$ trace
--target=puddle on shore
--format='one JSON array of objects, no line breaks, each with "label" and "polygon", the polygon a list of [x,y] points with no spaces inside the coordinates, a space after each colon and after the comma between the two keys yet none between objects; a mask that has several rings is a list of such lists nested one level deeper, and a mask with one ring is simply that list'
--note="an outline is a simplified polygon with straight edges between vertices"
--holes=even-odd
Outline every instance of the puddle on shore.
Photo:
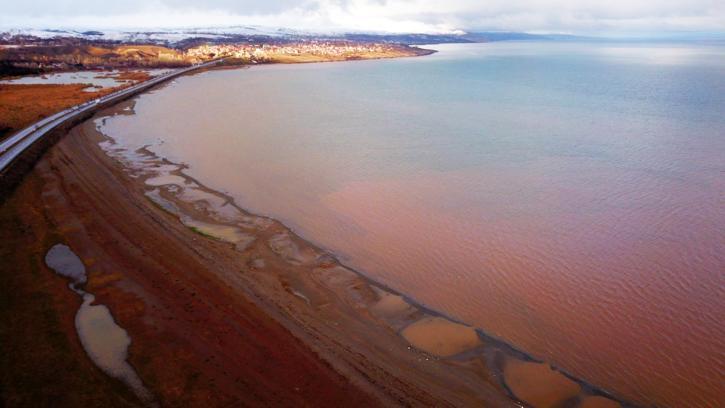
[{"label": "puddle on shore", "polygon": [[321,254],[310,247],[300,248],[289,233],[285,231],[272,237],[269,241],[269,245],[272,250],[290,264],[297,265],[308,265],[313,263],[319,259]]},{"label": "puddle on shore", "polygon": [[345,295],[342,299],[351,306],[358,309],[364,309],[375,303],[378,297],[374,291],[361,276],[349,269],[339,265],[333,267],[317,268],[313,269],[310,277],[320,284],[330,288]]},{"label": "puddle on shore", "polygon": [[181,223],[201,235],[234,244],[237,250],[243,251],[255,241],[255,237],[242,231],[241,228],[229,225],[211,223],[198,220],[182,212],[179,208],[177,204],[163,197],[159,189],[154,189],[145,193],[146,197],[164,210],[178,217]]},{"label": "puddle on shore", "polygon": [[483,344],[474,328],[439,317],[426,317],[406,327],[401,333],[403,337],[415,347],[421,350],[440,357],[448,357],[471,349],[479,346]]},{"label": "puddle on shore", "polygon": [[579,394],[581,386],[560,372],[554,370],[547,364],[520,360],[515,358],[507,358],[504,368],[504,379],[506,384],[515,396],[536,408],[556,407],[573,398]]},{"label": "puddle on shore", "polygon": [[184,178],[180,176],[174,175],[164,175],[150,178],[145,181],[146,184],[150,186],[159,186],[173,184],[181,186],[187,185],[188,181]]},{"label": "puddle on shore", "polygon": [[45,261],[47,265],[57,273],[71,280],[71,289],[78,292],[77,286],[85,283],[87,278],[86,275],[85,267],[79,258],[72,252],[68,246],[61,244],[57,244],[50,249],[46,255]]},{"label": "puddle on shore", "polygon": [[149,405],[156,405],[153,396],[145,387],[133,368],[127,361],[127,353],[131,340],[126,331],[116,324],[108,308],[104,305],[94,304],[95,298],[92,294],[84,291],[81,287],[87,280],[85,267],[80,259],[67,245],[57,244],[47,252],[45,259],[46,264],[58,274],[71,280],[69,288],[82,297],[83,301],[75,317],[75,326],[81,343],[84,349],[93,362],[106,374],[123,382],[137,395],[140,400]]},{"label": "puddle on shore", "polygon": [[162,197],[158,189],[154,189],[145,193],[146,197],[164,210],[174,215],[179,216],[181,212],[176,204]]},{"label": "puddle on shore", "polygon": [[255,239],[254,237],[241,231],[241,228],[225,225],[216,224],[200,221],[188,216],[184,215],[181,218],[181,222],[186,226],[198,233],[216,239],[234,244],[236,248],[242,251],[248,247]]},{"label": "puddle on shore", "polygon": [[386,317],[390,318],[400,316],[410,315],[417,310],[401,296],[379,289],[377,291],[380,298],[370,309],[375,314],[382,317]]},{"label": "puddle on shore", "polygon": [[231,204],[229,199],[218,194],[206,191],[196,188],[184,188],[179,197],[182,200],[189,203],[193,203],[196,209],[206,212],[221,222],[242,222],[247,227],[253,227],[253,225],[249,225],[242,217],[239,210],[235,206]]},{"label": "puddle on shore", "polygon": [[[166,211],[178,217],[183,224],[199,234],[234,244],[237,250],[243,251],[256,240],[252,235],[245,233],[242,229],[254,229],[259,230],[267,228],[273,222],[266,218],[246,214],[233,204],[230,198],[218,192],[206,189],[182,172],[184,166],[172,163],[156,156],[144,147],[133,150],[122,148],[114,140],[110,139],[99,143],[100,147],[110,156],[122,163],[132,177],[142,179],[145,185],[156,188],[145,192],[146,197]],[[186,211],[189,207],[204,214],[201,218],[193,217]],[[98,131],[107,118],[97,118],[94,122]]]}]

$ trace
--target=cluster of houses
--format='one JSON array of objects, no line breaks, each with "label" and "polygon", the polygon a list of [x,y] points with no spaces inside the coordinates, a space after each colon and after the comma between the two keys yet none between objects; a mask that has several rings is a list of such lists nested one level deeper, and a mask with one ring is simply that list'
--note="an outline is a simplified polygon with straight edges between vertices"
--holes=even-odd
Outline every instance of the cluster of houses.
[{"label": "cluster of houses", "polygon": [[192,59],[204,60],[212,58],[225,57],[237,58],[246,60],[263,61],[279,56],[313,55],[327,57],[343,57],[357,55],[365,53],[378,53],[386,51],[391,45],[367,43],[359,43],[335,41],[312,41],[308,42],[302,42],[279,44],[207,44],[188,49],[185,57]]}]

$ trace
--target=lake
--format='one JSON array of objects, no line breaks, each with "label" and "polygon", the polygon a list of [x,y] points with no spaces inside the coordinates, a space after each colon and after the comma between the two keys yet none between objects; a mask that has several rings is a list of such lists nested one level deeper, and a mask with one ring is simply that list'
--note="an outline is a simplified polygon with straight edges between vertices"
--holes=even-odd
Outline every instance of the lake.
[{"label": "lake", "polygon": [[123,145],[148,148],[169,160],[190,165],[187,172],[207,185],[232,195],[243,208],[279,219],[306,238],[337,255],[346,264],[430,307],[482,330],[617,395],[637,403],[673,407],[725,406],[725,178],[725,47],[689,44],[503,42],[484,44],[435,45],[436,54],[420,58],[342,63],[261,66],[248,69],[213,71],[177,79],[172,84],[137,98],[134,115],[118,115],[108,120],[102,130]]}]

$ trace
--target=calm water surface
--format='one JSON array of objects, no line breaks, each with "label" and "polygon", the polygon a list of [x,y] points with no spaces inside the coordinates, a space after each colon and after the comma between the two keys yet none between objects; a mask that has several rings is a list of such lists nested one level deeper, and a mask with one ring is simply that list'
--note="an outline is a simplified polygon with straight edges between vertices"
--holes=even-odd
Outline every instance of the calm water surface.
[{"label": "calm water surface", "polygon": [[206,184],[231,194],[248,210],[277,217],[314,242],[338,254],[344,262],[431,307],[476,326],[615,394],[639,403],[676,407],[725,405],[725,134],[725,49],[717,46],[525,43],[434,46],[442,52],[425,58],[269,67],[211,72],[184,78],[138,100],[135,116],[116,116],[103,129],[121,143],[136,146],[151,144],[151,150],[174,161],[190,164],[189,172]]}]

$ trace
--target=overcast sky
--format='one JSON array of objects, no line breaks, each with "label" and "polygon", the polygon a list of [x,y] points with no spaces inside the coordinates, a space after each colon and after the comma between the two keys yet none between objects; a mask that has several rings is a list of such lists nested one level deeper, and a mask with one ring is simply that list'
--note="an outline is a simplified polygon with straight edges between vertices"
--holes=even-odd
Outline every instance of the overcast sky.
[{"label": "overcast sky", "polygon": [[585,33],[645,33],[684,31],[725,32],[725,0],[123,0],[0,0],[0,28],[162,28],[252,25],[293,28],[320,31],[336,30],[402,32],[450,32],[458,30],[501,30],[539,32]]}]

